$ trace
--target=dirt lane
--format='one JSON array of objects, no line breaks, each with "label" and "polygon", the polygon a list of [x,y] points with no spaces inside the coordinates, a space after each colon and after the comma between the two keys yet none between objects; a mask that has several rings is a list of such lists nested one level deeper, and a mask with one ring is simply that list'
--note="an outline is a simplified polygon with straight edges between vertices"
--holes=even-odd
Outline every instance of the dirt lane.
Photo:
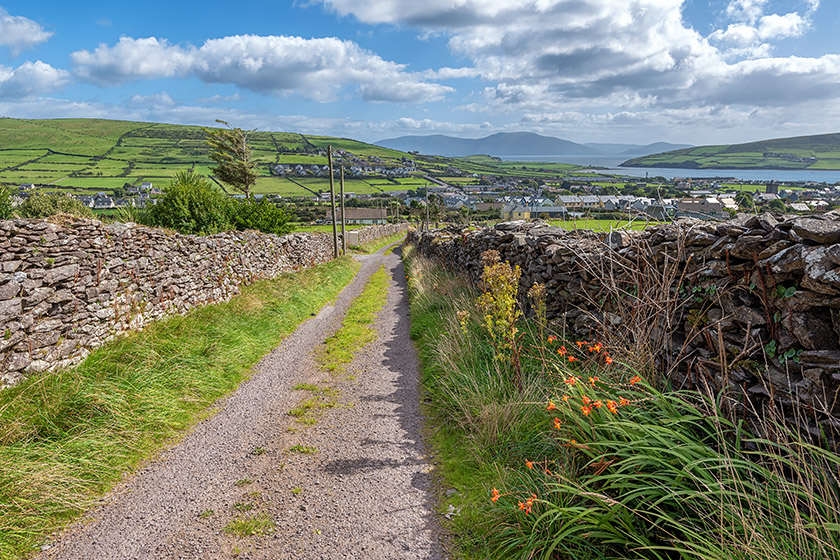
[{"label": "dirt lane", "polygon": [[[420,436],[422,419],[419,408],[418,360],[409,336],[408,306],[400,257],[379,253],[361,258],[363,267],[352,284],[341,293],[334,306],[325,308],[258,364],[255,374],[219,406],[219,413],[200,423],[178,444],[119,486],[98,509],[52,544],[41,559],[251,558],[256,559],[314,558],[431,559],[444,558],[439,542],[439,525],[430,497],[431,470]],[[334,377],[317,368],[312,352],[338,329],[346,309],[363,288],[369,276],[383,264],[391,275],[387,302],[376,322],[377,340],[363,350],[346,370],[354,379]],[[310,395],[292,388],[301,383],[317,384],[330,394],[331,404],[314,425],[298,424],[288,413]],[[269,534],[250,536],[229,534],[231,520],[263,519],[275,525]]]}]

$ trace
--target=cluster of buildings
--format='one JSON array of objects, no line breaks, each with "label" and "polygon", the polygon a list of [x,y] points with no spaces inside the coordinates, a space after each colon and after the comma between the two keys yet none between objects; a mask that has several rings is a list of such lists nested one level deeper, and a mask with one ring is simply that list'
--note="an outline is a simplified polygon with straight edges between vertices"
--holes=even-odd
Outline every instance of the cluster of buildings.
[{"label": "cluster of buildings", "polygon": [[[384,161],[377,156],[364,157],[355,155],[345,150],[335,150],[334,168],[342,164],[347,175],[354,177],[374,176],[387,177],[408,177],[418,172],[416,162],[408,158],[402,158],[398,166],[386,166]],[[322,177],[329,177],[329,166],[316,164],[283,164],[277,163],[271,169],[272,173],[279,176]],[[324,156],[325,152],[318,152],[317,155]]]},{"label": "cluster of buildings", "polygon": [[[354,177],[373,176],[373,175],[385,177],[408,177],[414,174],[418,171],[416,167],[412,166],[394,167],[374,166],[366,165],[363,166],[356,165],[345,168],[345,173],[349,176]],[[272,168],[272,172],[276,175],[280,176],[319,177],[329,177],[329,169],[328,165],[278,164]]]},{"label": "cluster of buildings", "polygon": [[707,219],[725,219],[738,210],[738,206],[733,197],[695,197],[658,199],[628,195],[561,195],[552,200],[541,197],[524,197],[506,203],[501,210],[501,218],[506,220],[539,218],[578,217],[594,212],[615,212],[649,217],[658,220],[670,219],[683,216]]},{"label": "cluster of buildings", "polygon": [[[83,195],[79,194],[71,195],[78,200],[85,206],[97,210],[102,210],[126,207],[134,207],[143,208],[153,204],[156,196],[162,194],[162,190],[148,181],[136,186],[126,185],[122,190],[125,196],[118,197],[103,191],[90,195]],[[36,185],[31,184],[21,184],[13,202],[17,205],[37,191]]]}]

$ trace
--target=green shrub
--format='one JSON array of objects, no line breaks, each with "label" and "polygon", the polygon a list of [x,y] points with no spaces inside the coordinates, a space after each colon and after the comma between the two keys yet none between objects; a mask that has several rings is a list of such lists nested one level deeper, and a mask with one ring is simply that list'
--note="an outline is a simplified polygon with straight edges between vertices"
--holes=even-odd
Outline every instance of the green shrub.
[{"label": "green shrub", "polygon": [[290,216],[285,207],[278,207],[264,198],[258,202],[244,201],[236,204],[232,219],[237,230],[252,229],[267,233],[283,234],[291,232]]},{"label": "green shrub", "polygon": [[24,201],[19,208],[18,213],[21,217],[28,218],[46,218],[58,214],[66,214],[83,217],[93,217],[93,213],[91,209],[83,204],[77,199],[70,195],[58,193],[52,193],[36,192]]},{"label": "green shrub", "polygon": [[9,219],[13,217],[12,195],[11,191],[7,187],[0,185],[0,219]]},{"label": "green shrub", "polygon": [[134,206],[125,206],[123,207],[117,208],[114,218],[115,221],[124,223],[133,222],[139,224],[149,224],[149,218],[146,209]]},{"label": "green shrub", "polygon": [[232,208],[235,202],[205,179],[192,171],[182,171],[174,176],[169,186],[165,188],[162,196],[157,199],[157,203],[148,209],[147,213],[149,225],[169,228],[187,234],[210,234],[233,229],[231,220]]}]

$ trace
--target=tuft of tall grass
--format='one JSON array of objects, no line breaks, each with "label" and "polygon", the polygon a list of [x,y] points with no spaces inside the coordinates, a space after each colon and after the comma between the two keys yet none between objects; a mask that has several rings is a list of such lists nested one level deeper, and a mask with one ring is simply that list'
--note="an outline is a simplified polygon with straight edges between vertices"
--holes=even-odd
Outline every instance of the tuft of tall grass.
[{"label": "tuft of tall grass", "polygon": [[481,328],[475,302],[477,294],[463,281],[435,267],[410,248],[406,251],[413,327],[423,362],[423,380],[429,391],[433,440],[438,450],[446,486],[456,486],[462,494],[462,520],[456,517],[451,525],[461,558],[518,558],[783,559],[840,558],[840,456],[811,444],[809,436],[790,429],[781,418],[765,417],[761,434],[774,434],[773,440],[755,435],[743,423],[729,420],[725,398],[670,390],[653,376],[648,359],[633,360],[634,351],[590,342],[579,345],[556,334],[544,338],[541,325],[523,323],[523,394],[494,365],[492,345]]},{"label": "tuft of tall grass", "polygon": [[211,305],[149,325],[142,331],[111,342],[91,354],[80,367],[32,376],[17,386],[0,392],[0,559],[12,559],[26,554],[42,543],[46,535],[62,527],[88,509],[128,471],[152,457],[173,438],[208,413],[208,408],[218,399],[232,392],[249,374],[251,367],[303,321],[333,298],[354,276],[359,266],[352,259],[343,258],[311,269],[252,284],[227,303]]},{"label": "tuft of tall grass", "polygon": [[[599,383],[595,388],[580,382],[568,401],[557,400],[557,409],[546,411],[542,429],[555,432],[552,451],[533,457],[534,467],[520,469],[519,486],[507,505],[514,509],[526,495],[537,495],[531,515],[520,515],[516,525],[504,525],[498,535],[500,551],[528,550],[546,559],[557,553],[568,554],[594,542],[602,542],[601,553],[608,557],[739,559],[840,558],[840,496],[838,482],[840,462],[835,454],[812,445],[793,431],[787,430],[783,441],[771,441],[751,435],[743,426],[729,421],[717,402],[697,393],[661,392],[648,386],[644,391],[621,386],[620,394],[632,402],[612,414],[603,406],[583,416],[581,398],[605,400],[615,393]],[[559,418],[560,429],[549,427],[550,418]],[[777,421],[776,429],[786,429]]]}]

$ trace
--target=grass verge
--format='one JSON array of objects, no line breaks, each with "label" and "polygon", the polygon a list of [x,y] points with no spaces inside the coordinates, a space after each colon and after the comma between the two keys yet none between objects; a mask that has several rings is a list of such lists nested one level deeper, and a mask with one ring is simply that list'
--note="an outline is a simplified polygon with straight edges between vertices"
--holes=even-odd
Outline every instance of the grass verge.
[{"label": "grass verge", "polygon": [[454,487],[461,493],[444,498],[441,510],[451,505],[462,512],[449,522],[457,558],[691,559],[747,559],[840,558],[840,456],[809,444],[808,438],[767,417],[759,437],[728,417],[723,399],[669,390],[666,383],[646,383],[646,372],[636,364],[610,359],[612,349],[593,341],[564,341],[533,322],[520,321],[517,342],[522,372],[522,391],[516,387],[510,350],[484,328],[491,322],[476,302],[479,296],[458,279],[418,257],[410,247],[406,253],[412,316],[412,335],[418,342],[423,365],[423,382],[429,391],[430,434],[437,451],[445,487]]},{"label": "grass verge", "polygon": [[383,307],[387,299],[389,277],[383,266],[372,274],[363,291],[353,302],[350,306],[338,332],[325,341],[325,346],[318,352],[316,359],[319,365],[325,370],[335,374],[343,372],[346,365],[351,362],[357,351],[376,338],[376,332],[371,326],[375,319],[376,315]]},{"label": "grass verge", "polygon": [[70,523],[117,483],[123,474],[156,454],[173,438],[207,414],[209,405],[231,392],[248,376],[252,366],[309,316],[335,297],[359,270],[357,262],[344,258],[311,269],[252,284],[229,302],[200,308],[183,317],[173,317],[150,325],[143,331],[112,342],[94,352],[78,368],[31,377],[13,388],[0,392],[0,559],[18,558],[38,547],[50,533]]}]

